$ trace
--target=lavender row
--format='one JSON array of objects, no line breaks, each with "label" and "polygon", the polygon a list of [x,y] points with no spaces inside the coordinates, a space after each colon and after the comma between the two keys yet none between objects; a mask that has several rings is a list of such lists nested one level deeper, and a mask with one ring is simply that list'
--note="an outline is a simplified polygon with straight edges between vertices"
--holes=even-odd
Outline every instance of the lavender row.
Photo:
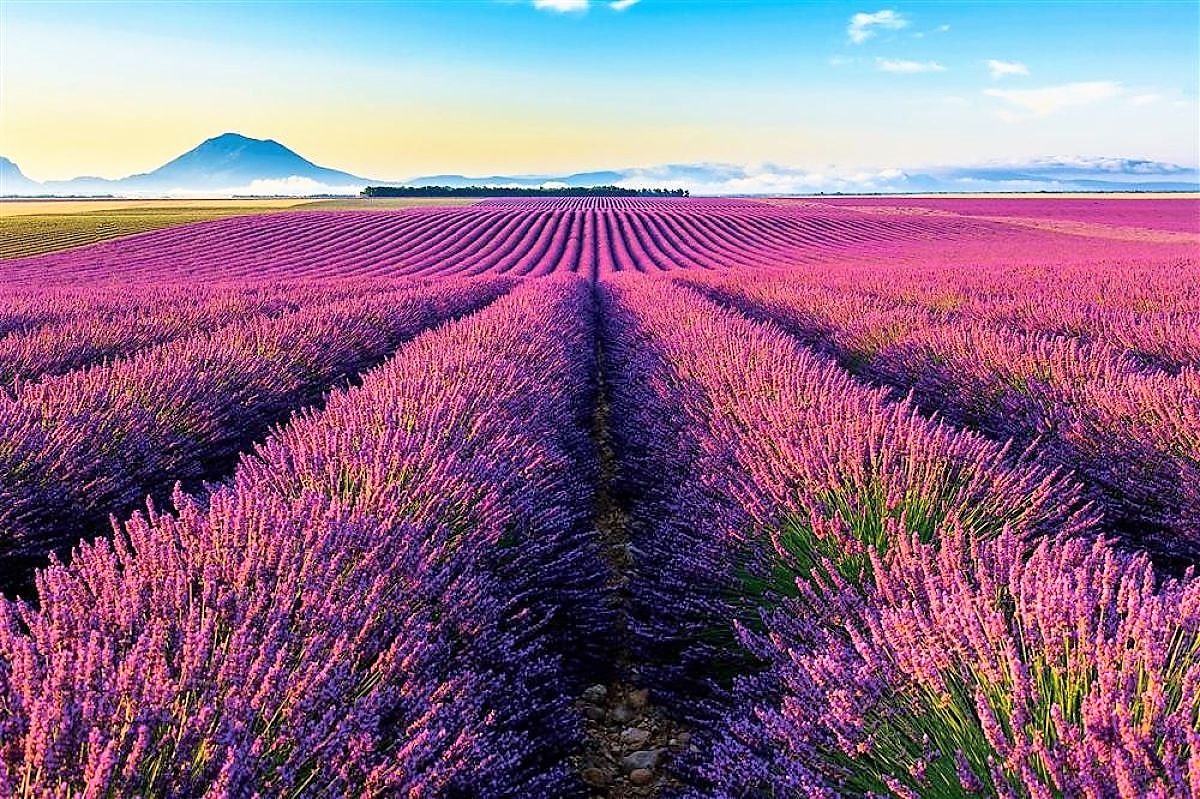
[{"label": "lavender row", "polygon": [[110,303],[90,311],[86,302],[66,318],[0,337],[0,385],[71,371],[105,359],[128,355],[137,350],[256,316],[265,318],[388,288],[365,282],[352,285],[253,286],[199,290],[194,287],[127,291],[123,302]]},{"label": "lavender row", "polygon": [[1200,738],[1192,723],[1200,685],[1200,584],[1160,582],[1147,559],[1121,555],[1093,536],[1094,520],[1063,511],[1079,502],[1079,489],[1030,463],[1014,467],[997,446],[929,421],[863,387],[822,359],[811,356],[775,328],[738,317],[679,287],[626,282],[608,286],[615,420],[635,408],[643,409],[619,435],[636,444],[631,470],[645,481],[680,471],[709,490],[690,492],[698,503],[674,509],[664,496],[637,512],[657,519],[655,538],[635,540],[635,593],[651,591],[659,608],[688,607],[677,624],[662,624],[656,635],[676,643],[693,636],[711,644],[722,620],[735,622],[744,650],[742,674],[710,713],[698,752],[677,766],[695,797],[842,796],[1182,796],[1200,786]]},{"label": "lavender row", "polygon": [[38,575],[39,608],[13,602],[0,606],[0,783],[6,795],[275,796],[577,796],[582,786],[563,763],[581,740],[570,697],[595,666],[597,639],[605,636],[604,568],[587,521],[596,466],[587,433],[594,386],[591,298],[582,280],[528,283],[484,310],[417,338],[355,388],[333,392],[324,411],[305,413],[244,460],[234,479],[202,502],[179,497],[179,516],[136,516],[114,540],[81,545],[70,567],[54,565]]},{"label": "lavender row", "polygon": [[777,328],[748,320],[686,289],[664,281],[616,280],[600,284],[606,320],[603,339],[613,386],[614,436],[621,461],[623,489],[632,504],[635,573],[632,581],[635,644],[645,658],[661,664],[657,685],[683,705],[703,689],[704,679],[747,668],[746,658],[732,646],[731,619],[753,624],[761,608],[794,591],[795,570],[813,570],[828,556],[840,574],[859,574],[872,548],[886,550],[896,533],[891,525],[930,541],[949,516],[961,517],[974,536],[994,536],[1008,526],[1029,540],[1059,529],[1088,530],[1095,519],[1077,486],[994,443],[923,419],[910,404],[891,402],[883,391],[868,389],[831,363],[805,350]]},{"label": "lavender row", "polygon": [[648,200],[629,208],[562,208],[559,204],[528,201],[466,207],[412,209],[398,212],[299,212],[244,216],[165,229],[87,247],[0,264],[0,279],[17,284],[93,284],[117,281],[182,281],[415,276],[493,274],[528,275],[573,272],[592,278],[609,272],[738,267],[783,267],[830,251],[977,233],[981,224],[961,218],[875,217],[828,208],[803,214],[765,204],[745,203],[719,207],[700,201]]},{"label": "lavender row", "polygon": [[1200,365],[1200,271],[1194,255],[1144,252],[1135,247],[1127,247],[1102,260],[1031,265],[1014,270],[1009,262],[973,263],[968,268],[947,258],[945,264],[930,258],[912,266],[829,271],[805,282],[816,282],[839,291],[870,292],[885,300],[917,303],[947,320],[984,320],[1024,332],[1074,337],[1123,350],[1146,365],[1173,372]]},{"label": "lavender row", "polygon": [[935,546],[899,537],[889,556],[873,555],[870,581],[860,587],[834,577],[822,583],[799,582],[800,596],[786,600],[764,620],[765,635],[743,628],[741,641],[770,666],[761,674],[739,679],[733,691],[741,700],[726,735],[695,761],[708,781],[697,797],[926,797],[990,796],[1019,799],[1065,796],[1092,799],[1168,799],[1200,795],[1200,737],[1195,712],[1200,703],[1200,579],[1162,580],[1145,555],[1124,555],[1101,542],[1060,535],[1044,539],[1034,550],[1009,532],[982,542],[952,523],[943,529]]},{"label": "lavender row", "polygon": [[[589,628],[594,620],[602,631],[607,611],[601,611],[590,588],[577,599],[558,594],[552,576],[558,573],[600,577],[604,571],[590,518],[598,465],[591,433],[596,388],[595,309],[588,281],[564,274],[544,283],[520,282],[508,298],[446,330],[452,340],[435,331],[412,342],[387,368],[371,373],[360,387],[376,399],[360,392],[335,392],[320,411],[308,410],[255,449],[255,457],[241,465],[232,482],[235,489],[280,490],[279,474],[300,473],[306,486],[322,485],[341,501],[350,505],[403,491],[408,499],[487,521],[504,530],[499,548],[518,547],[527,566],[539,557],[546,562],[531,571],[516,569],[507,578],[534,594],[550,589],[557,598],[544,604],[548,621],[571,635],[572,659],[594,665],[608,656],[604,642]],[[480,501],[496,493],[498,505],[488,510],[448,499],[455,492],[431,486],[451,466],[469,469],[455,478],[470,486],[468,495],[487,488]],[[461,282],[463,286],[512,284],[494,280]],[[385,436],[376,431],[388,421],[395,424]],[[357,459],[365,461],[367,472],[358,471]],[[540,621],[527,615],[526,622],[536,627]]]},{"label": "lavender row", "polygon": [[254,318],[142,351],[127,359],[23,385],[14,397],[0,398],[0,425],[6,432],[0,454],[0,540],[11,585],[30,561],[95,530],[109,514],[126,512],[150,494],[162,496],[177,480],[192,483],[219,476],[238,452],[293,408],[318,399],[323,390],[384,358],[402,341],[444,319],[470,311],[501,293],[509,284],[494,280],[388,292],[308,308],[273,319]]},{"label": "lavender row", "polygon": [[40,328],[76,324],[88,319],[99,321],[140,313],[146,314],[176,305],[184,309],[205,302],[205,297],[279,294],[295,291],[324,291],[330,294],[329,299],[354,296],[389,287],[390,280],[323,281],[319,282],[290,279],[265,281],[260,279],[231,280],[221,277],[200,285],[193,281],[174,283],[157,280],[148,282],[107,285],[84,283],[75,286],[7,285],[0,287],[0,338],[32,332]]},{"label": "lavender row", "polygon": [[1085,342],[1115,347],[1147,366],[1177,373],[1183,369],[1200,367],[1200,293],[1188,285],[1200,278],[1196,259],[1160,259],[1149,261],[1119,261],[1090,265],[1088,269],[1061,270],[1050,285],[1039,285],[1032,280],[999,287],[1002,291],[960,293],[938,307],[936,298],[932,307],[950,319],[979,319],[1023,332],[1079,338]]},{"label": "lavender row", "polygon": [[[144,292],[125,286],[114,288],[89,287],[59,287],[49,289],[38,287],[13,289],[6,286],[0,293],[0,337],[30,331],[40,326],[71,321],[85,316],[117,313],[140,306],[137,299]],[[182,298],[195,291],[174,290],[174,294]]]},{"label": "lavender row", "polygon": [[1193,246],[1048,235],[1027,231],[1021,235],[957,241],[954,247],[942,247],[936,240],[896,248],[883,259],[877,254],[844,254],[832,262],[818,263],[790,275],[807,285],[854,293],[868,292],[885,300],[919,304],[950,321],[961,317],[982,319],[1027,332],[1072,336],[1122,349],[1146,365],[1171,371],[1200,364],[1200,267]]},{"label": "lavender row", "polygon": [[1200,372],[1186,368],[1177,375],[1143,369],[1137,362],[1101,344],[1007,331],[987,323],[961,319],[948,323],[918,308],[799,285],[785,279],[750,285],[727,280],[707,283],[711,293],[752,316],[777,321],[800,339],[823,350],[869,380],[909,393],[920,406],[1000,440],[1013,440],[1021,447],[1036,445],[1040,459],[1073,471],[1092,488],[1112,526],[1135,544],[1149,546],[1168,557],[1194,562],[1200,551]]},{"label": "lavender row", "polygon": [[1037,295],[1007,302],[975,301],[959,306],[951,318],[975,317],[1019,331],[1078,338],[1087,343],[1095,342],[1117,348],[1144,365],[1176,373],[1184,369],[1200,369],[1200,311],[1118,309],[1081,302],[1057,302]]}]

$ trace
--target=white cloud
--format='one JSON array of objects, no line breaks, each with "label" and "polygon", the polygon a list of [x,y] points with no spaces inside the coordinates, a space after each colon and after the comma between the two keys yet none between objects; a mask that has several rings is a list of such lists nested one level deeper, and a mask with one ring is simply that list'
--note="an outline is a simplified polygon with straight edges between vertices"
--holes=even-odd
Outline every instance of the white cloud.
[{"label": "white cloud", "polygon": [[1130,104],[1137,106],[1142,106],[1155,103],[1163,99],[1162,95],[1150,93],[1136,95],[1130,98]]},{"label": "white cloud", "polygon": [[876,35],[876,28],[895,30],[901,29],[908,26],[909,22],[904,16],[893,10],[886,9],[872,13],[859,12],[853,15],[847,28],[847,36],[852,43],[859,44]]},{"label": "white cloud", "polygon": [[911,34],[913,38],[921,39],[930,34],[939,34],[948,32],[950,29],[950,25],[946,24],[942,24],[927,32],[923,31],[915,32]]},{"label": "white cloud", "polygon": [[1030,72],[1028,68],[1025,64],[1018,62],[1010,62],[992,59],[988,59],[987,63],[990,74],[993,79],[998,79],[1007,76],[1029,76]]},{"label": "white cloud", "polygon": [[844,169],[830,165],[814,170],[770,164],[743,165],[714,164],[679,172],[668,166],[628,170],[617,185],[632,188],[666,186],[686,188],[696,196],[740,194],[759,195],[802,194],[822,192],[872,191],[901,190],[907,181],[907,175],[900,169]]},{"label": "white cloud", "polygon": [[983,90],[985,95],[999,99],[1019,110],[1004,109],[997,113],[1001,118],[1011,122],[1029,118],[1048,116],[1068,107],[1087,105],[1119,95],[1122,91],[1121,84],[1109,81],[1093,81],[1066,84],[1035,89],[1012,90],[992,89]]},{"label": "white cloud", "polygon": [[118,189],[117,196],[125,196],[138,198],[151,197],[192,198],[271,196],[306,197],[325,195],[357,195],[367,184],[335,185],[322,183],[307,177],[293,175],[286,178],[272,179],[256,179],[245,185],[217,188],[202,188],[176,187],[164,190],[140,191],[126,191]]},{"label": "white cloud", "polygon": [[[559,13],[573,13],[586,12],[591,6],[590,0],[532,0],[534,9]],[[641,0],[611,0],[605,4],[613,11],[621,12],[637,4]]]},{"label": "white cloud", "polygon": [[876,66],[878,70],[891,73],[902,74],[911,74],[935,72],[945,72],[945,67],[934,61],[928,61],[924,62],[907,60],[876,58]]},{"label": "white cloud", "polygon": [[544,10],[561,13],[566,12],[579,12],[586,11],[589,6],[589,0],[533,0],[533,5],[535,9]]},{"label": "white cloud", "polygon": [[1094,179],[1149,187],[1165,178],[1175,181],[1195,181],[1200,174],[1196,169],[1159,162],[1076,156],[966,164],[930,165],[914,168],[820,165],[804,167],[768,163],[754,164],[693,163],[624,170],[618,185],[633,188],[669,186],[689,189],[695,196],[741,194],[775,195],[826,192],[889,192],[923,190],[1033,191],[1078,189],[1075,181]]},{"label": "white cloud", "polygon": [[345,186],[337,186],[321,183],[310,178],[297,176],[291,176],[283,179],[256,179],[246,186],[228,189],[227,193],[234,195],[266,195],[307,196],[319,194],[356,194],[365,187],[365,183]]}]

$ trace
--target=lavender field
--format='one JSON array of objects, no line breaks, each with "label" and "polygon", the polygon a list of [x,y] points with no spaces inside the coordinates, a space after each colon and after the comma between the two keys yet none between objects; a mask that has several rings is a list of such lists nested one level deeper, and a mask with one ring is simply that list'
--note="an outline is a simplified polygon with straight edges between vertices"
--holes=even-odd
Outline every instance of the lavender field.
[{"label": "lavender field", "polygon": [[0,797],[855,797],[1200,798],[1200,305],[1200,203],[1197,199],[920,199],[878,196],[766,200],[621,197],[508,199],[394,210],[284,210],[201,220],[0,264]]}]

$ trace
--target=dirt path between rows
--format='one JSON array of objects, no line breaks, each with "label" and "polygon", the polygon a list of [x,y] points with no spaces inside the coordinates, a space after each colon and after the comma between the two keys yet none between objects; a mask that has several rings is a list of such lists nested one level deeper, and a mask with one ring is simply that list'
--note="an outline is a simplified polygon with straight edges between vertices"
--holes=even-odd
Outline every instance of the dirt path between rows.
[{"label": "dirt path between rows", "polygon": [[611,412],[605,379],[604,352],[597,346],[598,392],[592,435],[600,460],[600,481],[595,499],[594,518],[611,572],[618,613],[618,640],[613,652],[616,678],[611,684],[590,686],[575,704],[586,720],[587,744],[576,765],[581,778],[589,787],[593,799],[621,799],[659,796],[664,788],[678,786],[669,773],[670,758],[691,745],[689,731],[668,717],[647,689],[639,684],[639,666],[631,659],[625,624],[628,602],[628,576],[632,565],[629,544],[629,514],[611,489],[617,474],[617,460],[608,426]]}]

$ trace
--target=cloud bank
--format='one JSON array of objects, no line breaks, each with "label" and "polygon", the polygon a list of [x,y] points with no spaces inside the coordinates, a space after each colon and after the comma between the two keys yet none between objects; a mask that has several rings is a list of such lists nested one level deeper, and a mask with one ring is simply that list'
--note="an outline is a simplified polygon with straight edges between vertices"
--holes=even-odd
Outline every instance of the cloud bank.
[{"label": "cloud bank", "polygon": [[908,19],[894,10],[886,9],[871,13],[861,12],[853,15],[847,28],[847,35],[850,42],[854,44],[860,44],[877,35],[877,29],[894,30],[903,29],[909,25]]},{"label": "cloud bank", "polygon": [[723,164],[675,165],[625,171],[619,185],[635,188],[668,186],[687,188],[695,195],[748,195],[842,193],[1005,192],[1035,191],[1200,190],[1200,170],[1167,163],[1135,159],[1072,157],[1050,157],[1032,161],[1001,161],[963,166],[946,166],[917,169],[885,168],[847,170],[832,166],[813,170],[770,164],[743,166]]},{"label": "cloud bank", "polygon": [[987,63],[990,75],[994,79],[999,79],[1008,76],[1029,76],[1030,72],[1028,68],[1025,64],[1018,62],[1009,62],[1000,60],[990,59]]},{"label": "cloud bank", "polygon": [[985,89],[984,95],[1002,100],[1011,107],[998,112],[1002,119],[1013,121],[1047,116],[1068,108],[1088,105],[1120,95],[1123,90],[1120,84],[1112,81],[1089,81],[1050,86],[1033,89]]},{"label": "cloud bank", "polygon": [[945,72],[946,68],[936,61],[918,61],[895,59],[875,58],[876,68],[881,71],[898,74],[911,74],[935,72]]},{"label": "cloud bank", "polygon": [[832,165],[805,168],[772,163],[738,164],[711,162],[666,164],[656,166],[563,175],[473,177],[445,175],[411,179],[412,185],[468,185],[577,187],[609,184],[630,188],[686,188],[695,196],[744,195],[783,195],[835,193],[1017,192],[1022,191],[1115,191],[1148,190],[1193,191],[1200,189],[1200,170],[1157,161],[1115,158],[1057,157],[1026,161],[995,161],[972,165],[950,165],[914,169],[891,166],[868,168],[848,168]]},{"label": "cloud bank", "polygon": [[[547,11],[555,13],[578,13],[587,11],[590,7],[590,0],[532,0],[533,7],[538,10]],[[641,0],[612,0],[605,4],[613,11],[621,12],[637,4]]]},{"label": "cloud bank", "polygon": [[579,12],[586,11],[589,6],[589,0],[533,0],[534,9],[550,11],[558,13]]},{"label": "cloud bank", "polygon": [[326,184],[307,177],[293,176],[285,178],[255,179],[246,184],[219,188],[178,186],[162,190],[152,189],[119,189],[109,192],[114,196],[140,198],[150,198],[163,197],[185,199],[224,197],[312,197],[332,195],[343,196],[356,195],[366,187],[366,183],[343,185]]}]

